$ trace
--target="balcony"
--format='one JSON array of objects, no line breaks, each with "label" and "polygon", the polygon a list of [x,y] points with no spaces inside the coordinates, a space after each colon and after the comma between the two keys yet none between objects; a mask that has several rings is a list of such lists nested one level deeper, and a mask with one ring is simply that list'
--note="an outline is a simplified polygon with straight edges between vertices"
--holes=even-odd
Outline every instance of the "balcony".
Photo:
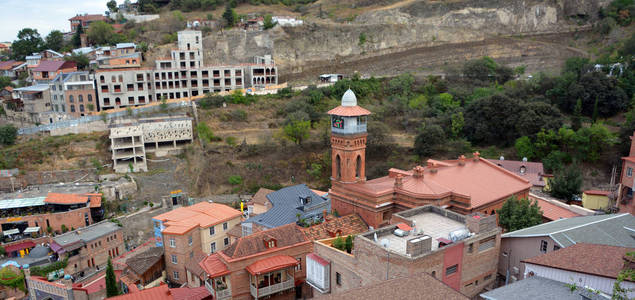
[{"label": "balcony", "polygon": [[[210,293],[215,297],[213,298],[217,300],[232,299],[232,294],[231,289],[229,285],[223,282],[224,278],[223,279],[219,278],[209,279],[205,281],[205,286]],[[213,284],[215,280],[216,284]]]},{"label": "balcony", "polygon": [[250,289],[251,295],[257,299],[263,297],[294,288],[294,278],[292,277],[285,281],[275,284],[267,285],[269,286],[255,287],[254,285],[250,285]]},{"label": "balcony", "polygon": [[263,297],[285,291],[295,289],[295,268],[299,263],[294,257],[283,255],[278,255],[258,260],[245,268],[250,274],[249,278],[250,282],[250,294],[257,299]]}]

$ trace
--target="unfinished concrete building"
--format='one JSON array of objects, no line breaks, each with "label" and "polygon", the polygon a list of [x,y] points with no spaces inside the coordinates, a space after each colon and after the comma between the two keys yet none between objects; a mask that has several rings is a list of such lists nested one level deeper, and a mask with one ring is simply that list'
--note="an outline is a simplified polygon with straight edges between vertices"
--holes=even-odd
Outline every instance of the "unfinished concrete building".
[{"label": "unfinished concrete building", "polygon": [[132,172],[147,171],[147,166],[142,128],[136,124],[122,124],[112,126],[110,130],[111,149],[112,151],[113,167],[114,171],[119,173]]},{"label": "unfinished concrete building", "polygon": [[267,55],[263,56],[255,56],[253,64],[249,65],[247,69],[247,77],[248,85],[252,87],[259,88],[264,88],[271,85],[277,85],[278,83],[277,69],[271,56],[272,55]]},{"label": "unfinished concrete building", "polygon": [[120,173],[133,171],[131,172],[147,171],[146,152],[153,153],[157,156],[163,156],[180,152],[183,146],[191,142],[193,138],[192,123],[192,118],[184,116],[163,116],[165,117],[146,118],[135,121],[127,121],[121,124],[111,126],[111,130],[110,134],[113,164],[113,170]]}]

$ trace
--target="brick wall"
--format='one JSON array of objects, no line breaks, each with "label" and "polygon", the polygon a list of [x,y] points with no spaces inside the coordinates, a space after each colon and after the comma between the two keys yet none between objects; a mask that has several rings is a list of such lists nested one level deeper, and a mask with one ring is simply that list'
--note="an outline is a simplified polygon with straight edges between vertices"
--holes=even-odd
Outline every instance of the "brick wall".
[{"label": "brick wall", "polygon": [[70,230],[73,228],[81,228],[86,226],[85,217],[87,214],[89,222],[88,226],[93,223],[89,207],[81,208],[65,212],[42,214],[26,216],[14,217],[0,218],[0,224],[16,222],[28,222],[29,227],[33,227],[40,226],[42,233],[46,232],[49,225],[53,231],[62,233],[61,225],[65,225]]},{"label": "brick wall", "polygon": [[98,177],[95,169],[91,168],[86,169],[69,170],[51,171],[35,171],[13,177],[0,177],[0,191],[10,192],[19,189],[24,188],[30,185],[37,185],[53,183],[79,181],[97,181]]},{"label": "brick wall", "polygon": [[69,258],[68,264],[64,271],[68,274],[76,275],[84,270],[85,275],[93,271],[96,271],[98,266],[100,270],[105,268],[108,258],[113,258],[118,256],[124,254],[125,250],[123,238],[123,233],[121,229],[117,230],[117,231],[89,242],[83,247],[81,249],[79,254]]},{"label": "brick wall", "polygon": [[[196,257],[196,254],[201,252],[201,243],[199,229],[195,227],[194,229],[182,235],[167,234],[163,234],[165,262],[167,278],[172,282],[181,283],[187,282],[187,273],[184,266],[189,262],[191,258]],[[170,247],[170,239],[175,239],[175,247]],[[176,257],[177,262],[173,264],[173,256]],[[176,278],[174,272],[178,272],[178,278]],[[192,239],[192,244],[189,243],[190,236]]]}]

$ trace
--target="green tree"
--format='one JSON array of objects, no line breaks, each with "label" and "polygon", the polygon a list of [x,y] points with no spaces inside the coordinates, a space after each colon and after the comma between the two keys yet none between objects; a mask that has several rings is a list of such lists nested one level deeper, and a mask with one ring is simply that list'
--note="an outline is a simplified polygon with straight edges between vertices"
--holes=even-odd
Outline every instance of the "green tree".
[{"label": "green tree", "polygon": [[266,14],[264,17],[263,26],[265,30],[271,29],[277,25],[277,22],[273,21],[272,19],[272,15],[270,14]]},{"label": "green tree", "polygon": [[514,231],[540,224],[542,223],[542,217],[543,213],[538,205],[537,201],[531,201],[527,198],[519,199],[515,196],[512,196],[506,201],[500,209],[496,211],[499,217],[499,225],[507,232]]},{"label": "green tree", "polygon": [[345,251],[346,247],[345,242],[342,238],[341,236],[337,236],[335,240],[333,241],[332,246],[337,249],[340,250]]},{"label": "green tree", "polygon": [[556,171],[553,178],[550,182],[549,186],[551,195],[557,198],[568,200],[572,200],[574,195],[579,195],[582,184],[582,176],[579,167],[575,164],[573,164]]},{"label": "green tree", "polygon": [[352,252],[353,244],[353,237],[352,235],[348,235],[345,240],[345,248],[348,254]]},{"label": "green tree", "polygon": [[434,124],[426,124],[419,134],[415,137],[414,148],[415,153],[421,157],[431,156],[439,150],[439,146],[444,145],[446,141],[446,135],[441,126]]},{"label": "green tree", "polygon": [[64,41],[63,34],[61,31],[57,30],[53,30],[47,35],[46,40],[46,47],[50,49],[55,51],[59,51],[64,45]]},{"label": "green tree", "polygon": [[13,42],[11,46],[11,55],[13,59],[20,60],[24,60],[26,56],[31,55],[33,53],[41,51],[45,43],[36,29],[26,28],[20,30],[17,36],[18,39]]},{"label": "green tree", "polygon": [[595,123],[597,121],[598,115],[598,107],[599,99],[600,98],[596,97],[593,107],[592,118],[592,123]]},{"label": "green tree", "polygon": [[75,32],[72,37],[71,42],[72,45],[77,48],[81,46],[81,35],[84,34],[84,30],[82,24],[80,23],[77,27],[76,31]]},{"label": "green tree", "polygon": [[[625,281],[631,281],[631,282],[635,281],[635,269],[631,268],[630,264],[626,264],[624,268],[619,272],[615,282],[613,286],[613,294],[611,299],[616,300],[627,300],[629,299],[628,295],[631,290],[627,288],[622,287],[621,284]],[[632,261],[635,257],[635,252],[629,252],[625,255]]]},{"label": "green tree", "polygon": [[92,22],[88,31],[87,36],[88,40],[92,43],[98,45],[104,45],[110,42],[114,35],[114,31],[113,26],[103,21]]},{"label": "green tree", "polygon": [[223,14],[223,18],[225,21],[227,27],[232,27],[236,24],[238,17],[237,19],[237,15],[230,5],[227,5],[225,10]]},{"label": "green tree", "polygon": [[283,133],[286,138],[290,140],[299,145],[301,145],[303,141],[309,138],[311,125],[310,121],[293,120],[293,121],[283,127]]},{"label": "green tree", "polygon": [[106,271],[106,293],[107,293],[106,297],[112,297],[116,296],[120,294],[115,275],[111,259],[109,257],[108,259]]},{"label": "green tree", "polygon": [[0,144],[5,145],[12,145],[14,144],[17,137],[17,128],[10,124],[8,125],[0,126]]},{"label": "green tree", "polygon": [[66,233],[68,230],[67,226],[64,224],[63,225],[62,223],[61,228],[62,233]]},{"label": "green tree", "polygon": [[111,0],[107,2],[107,7],[110,12],[116,12],[118,11],[117,2],[115,0]]},{"label": "green tree", "polygon": [[4,89],[2,88],[9,86],[13,86],[13,84],[11,78],[6,76],[0,76],[0,89]]},{"label": "green tree", "polygon": [[581,99],[578,99],[575,106],[573,114],[571,118],[571,128],[576,131],[581,128],[582,124],[582,103]]},{"label": "green tree", "polygon": [[528,136],[524,136],[517,139],[514,145],[518,156],[521,157],[525,157],[531,160],[536,157],[535,156],[535,149],[531,140]]},{"label": "green tree", "polygon": [[68,61],[72,61],[76,63],[78,69],[83,70],[87,68],[89,66],[90,60],[85,54],[79,53],[73,53],[69,56],[66,56],[64,59]]}]

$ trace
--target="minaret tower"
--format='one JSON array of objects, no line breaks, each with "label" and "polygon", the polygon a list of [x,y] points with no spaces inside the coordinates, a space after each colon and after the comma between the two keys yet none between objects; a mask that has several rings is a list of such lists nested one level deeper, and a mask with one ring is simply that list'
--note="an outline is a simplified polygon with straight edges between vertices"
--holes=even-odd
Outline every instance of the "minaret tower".
[{"label": "minaret tower", "polygon": [[365,173],[365,153],[367,137],[367,117],[371,112],[357,105],[357,100],[353,91],[348,89],[341,98],[341,105],[327,112],[331,117],[331,136],[332,158],[332,173],[331,180],[338,183],[352,183],[363,182],[366,180]]}]

